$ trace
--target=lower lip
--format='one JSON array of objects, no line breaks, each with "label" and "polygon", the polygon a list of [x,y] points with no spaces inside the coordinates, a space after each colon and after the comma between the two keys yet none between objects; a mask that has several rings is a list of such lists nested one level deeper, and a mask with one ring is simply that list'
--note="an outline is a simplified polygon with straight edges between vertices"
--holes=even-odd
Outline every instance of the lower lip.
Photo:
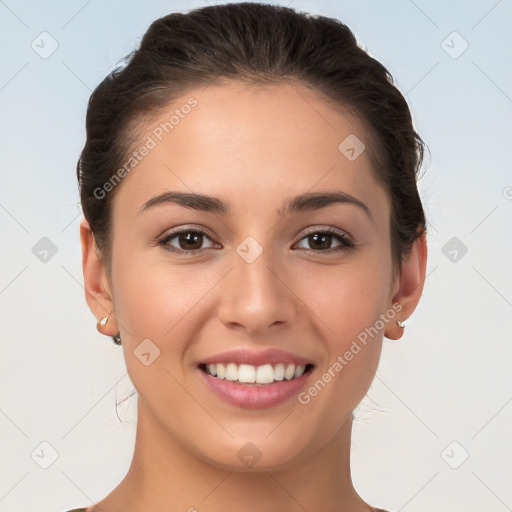
[{"label": "lower lip", "polygon": [[283,402],[295,395],[304,387],[305,383],[312,371],[311,369],[300,377],[289,380],[275,381],[271,384],[260,385],[248,384],[243,384],[214,377],[199,369],[197,369],[206,383],[220,398],[233,405],[244,408],[251,409],[259,409],[273,406]]}]

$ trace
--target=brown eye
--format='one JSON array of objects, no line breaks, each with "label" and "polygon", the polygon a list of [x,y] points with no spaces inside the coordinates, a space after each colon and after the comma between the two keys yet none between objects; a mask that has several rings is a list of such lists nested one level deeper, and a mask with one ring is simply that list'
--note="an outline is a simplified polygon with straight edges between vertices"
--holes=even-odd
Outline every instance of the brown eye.
[{"label": "brown eye", "polygon": [[[172,252],[194,254],[204,249],[200,246],[203,244],[205,238],[211,241],[206,232],[198,229],[186,229],[169,234],[158,242],[168,250]],[[179,247],[173,246],[170,242],[176,238]]]},{"label": "brown eye", "polygon": [[329,249],[332,242],[333,236],[328,234],[315,234],[307,236],[308,241],[313,248],[318,249]]},{"label": "brown eye", "polygon": [[[315,252],[331,252],[342,251],[353,247],[354,243],[343,233],[328,227],[327,229],[314,231],[306,235],[302,240],[306,240],[309,246],[304,249],[311,250]],[[333,240],[337,240],[339,243],[337,247],[332,247]]]},{"label": "brown eye", "polygon": [[181,249],[189,249],[196,250],[200,248],[201,243],[203,234],[188,232],[186,233],[182,233],[176,236]]}]

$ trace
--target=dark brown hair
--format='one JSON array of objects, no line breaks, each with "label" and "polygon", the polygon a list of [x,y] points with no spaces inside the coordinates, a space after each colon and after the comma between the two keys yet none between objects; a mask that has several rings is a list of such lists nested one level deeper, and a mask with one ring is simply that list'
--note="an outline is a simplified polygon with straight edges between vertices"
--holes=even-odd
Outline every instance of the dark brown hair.
[{"label": "dark brown hair", "polygon": [[264,84],[300,84],[315,91],[335,108],[353,114],[354,118],[363,128],[367,142],[366,146],[375,174],[389,194],[391,201],[390,235],[394,270],[399,273],[404,258],[417,238],[426,232],[426,221],[416,182],[423,157],[424,143],[414,129],[407,101],[395,86],[392,76],[382,64],[360,48],[354,35],[346,25],[336,19],[299,12],[287,7],[246,2],[236,4],[216,5],[168,15],[154,21],[143,37],[139,48],[125,58],[124,65],[116,68],[99,84],[90,97],[86,120],[86,142],[77,165],[77,175],[83,212],[90,225],[107,270],[110,275],[112,232],[111,213],[113,197],[120,185],[105,194],[104,185],[122,165],[139,135],[138,127],[179,96],[195,88],[235,80],[258,86]]}]

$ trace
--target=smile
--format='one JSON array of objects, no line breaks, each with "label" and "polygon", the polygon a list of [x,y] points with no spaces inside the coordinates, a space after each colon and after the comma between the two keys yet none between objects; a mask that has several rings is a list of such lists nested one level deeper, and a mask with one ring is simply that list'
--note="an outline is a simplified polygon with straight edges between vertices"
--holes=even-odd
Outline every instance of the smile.
[{"label": "smile", "polygon": [[202,371],[213,377],[241,384],[251,384],[268,385],[284,380],[288,381],[301,377],[304,373],[308,372],[313,368],[313,364],[302,365],[298,365],[291,363],[266,364],[258,366],[247,364],[225,363],[219,363],[215,364],[202,364],[199,366]]},{"label": "smile", "polygon": [[230,405],[245,409],[261,409],[276,406],[294,397],[305,388],[314,368],[314,364],[298,365],[291,363],[264,364],[259,366],[255,366],[243,363],[238,365],[234,363],[210,363],[197,366],[198,375],[206,385],[206,390],[213,392],[213,395]]}]

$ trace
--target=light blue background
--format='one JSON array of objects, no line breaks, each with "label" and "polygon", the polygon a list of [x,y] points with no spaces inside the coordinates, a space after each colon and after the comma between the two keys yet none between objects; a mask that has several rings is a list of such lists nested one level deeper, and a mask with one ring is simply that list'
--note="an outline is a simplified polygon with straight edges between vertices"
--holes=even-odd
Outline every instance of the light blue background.
[{"label": "light blue background", "polygon": [[[370,503],[403,512],[460,511],[471,512],[512,510],[512,436],[512,335],[512,1],[318,1],[296,0],[279,3],[301,10],[340,18],[353,30],[364,47],[390,70],[411,108],[417,129],[429,147],[420,186],[429,223],[429,258],[424,295],[400,342],[384,341],[380,370],[367,396],[355,413],[352,460],[354,483],[360,495]],[[132,389],[125,372],[121,349],[96,332],[95,319],[85,303],[78,227],[81,214],[74,167],[85,138],[85,112],[90,93],[122,56],[132,50],[152,20],[165,14],[207,5],[199,1],[59,1],[47,2],[0,0],[0,137],[1,145],[0,230],[2,251],[0,277],[1,344],[0,373],[0,511],[61,511],[100,500],[123,478],[131,460],[136,419],[135,395],[121,404],[116,415],[115,401],[127,397]],[[30,45],[45,30],[59,43],[56,52],[43,60]],[[440,44],[455,30],[470,46],[457,59],[450,57]],[[57,246],[57,253],[45,264],[33,255],[32,247],[44,236]],[[468,247],[467,255],[453,263],[441,250],[453,236]],[[33,452],[51,456],[47,441],[59,455],[49,469],[41,469]],[[448,465],[462,455],[465,449],[470,457],[456,470]]]}]

